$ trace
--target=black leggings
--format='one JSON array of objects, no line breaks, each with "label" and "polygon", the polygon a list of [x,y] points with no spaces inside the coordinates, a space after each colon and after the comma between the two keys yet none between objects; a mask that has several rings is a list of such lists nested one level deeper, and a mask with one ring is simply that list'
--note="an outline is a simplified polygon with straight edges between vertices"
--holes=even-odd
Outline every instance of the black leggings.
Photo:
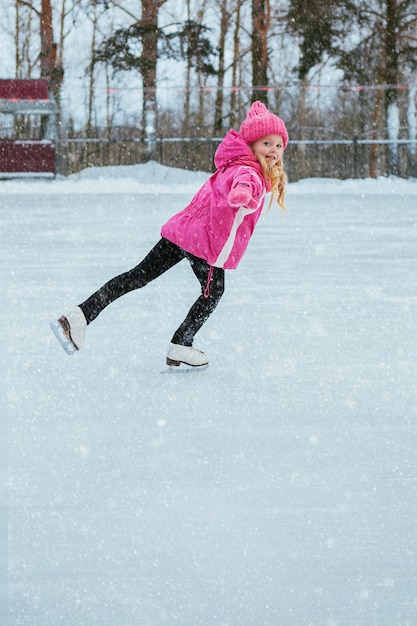
[{"label": "black leggings", "polygon": [[109,304],[126,293],[143,287],[185,258],[190,262],[191,267],[201,286],[201,294],[192,306],[185,319],[173,335],[171,342],[191,347],[195,335],[215,309],[224,292],[224,269],[212,267],[204,260],[192,255],[166,239],[162,238],[148,254],[138,266],[110,280],[84,302],[79,305],[85,316],[88,324],[94,320]]}]

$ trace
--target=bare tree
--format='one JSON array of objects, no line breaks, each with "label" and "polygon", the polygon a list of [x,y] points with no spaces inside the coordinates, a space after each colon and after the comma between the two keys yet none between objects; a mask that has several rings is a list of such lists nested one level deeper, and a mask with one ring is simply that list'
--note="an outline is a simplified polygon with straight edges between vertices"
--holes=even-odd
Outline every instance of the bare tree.
[{"label": "bare tree", "polygon": [[267,73],[268,63],[268,35],[271,23],[271,13],[270,0],[252,0],[252,101],[259,100],[268,105],[268,92],[266,88],[268,84],[268,77]]},{"label": "bare tree", "polygon": [[397,142],[400,123],[400,119],[398,103],[398,91],[395,87],[400,81],[400,71],[397,32],[399,24],[399,13],[400,9],[396,0],[386,0],[386,25],[384,41],[384,50],[386,58],[385,73],[386,84],[391,87],[386,89],[384,101],[387,124],[388,138],[394,141],[388,145],[387,158],[387,170],[389,174],[399,175],[398,146]]},{"label": "bare tree", "polygon": [[[49,90],[58,103],[59,102],[64,73],[62,61],[62,53],[58,54],[58,46],[54,39],[52,12],[51,0],[41,0],[40,10],[31,1],[23,0],[16,0],[16,31],[15,38],[16,76],[30,78],[34,68],[39,62],[40,72],[40,77],[47,79]],[[39,31],[39,41],[38,52],[34,59],[31,58],[34,36]],[[39,19],[39,30],[32,27],[32,18],[34,14]],[[41,133],[44,133],[48,121],[46,117],[42,117],[41,124]],[[22,8],[25,12],[27,22],[21,14]]]},{"label": "bare tree", "polygon": [[151,157],[155,151],[156,143],[157,116],[156,76],[158,52],[157,46],[158,42],[158,13],[160,8],[167,0],[142,0],[142,17],[141,22],[144,28],[143,43],[143,54],[145,61],[142,71],[143,85],[143,125],[148,143],[148,156]]},{"label": "bare tree", "polygon": [[[200,128],[207,125],[207,118],[205,107],[204,89],[209,75],[218,74],[212,63],[215,52],[209,37],[212,29],[204,25],[206,21],[207,0],[203,0],[198,6],[187,0],[187,19],[174,37],[179,37],[181,53],[178,58],[185,60],[185,83],[183,128],[186,135],[193,129]],[[192,95],[193,85],[197,84],[199,90],[197,112],[197,118],[192,115]]]},{"label": "bare tree", "polygon": [[215,103],[214,126],[214,131],[215,133],[223,130],[223,116],[224,94],[225,61],[225,46],[231,15],[230,5],[228,0],[223,0],[219,3],[220,15],[220,32],[218,46],[218,53],[219,55],[218,66],[217,89]]},{"label": "bare tree", "polygon": [[94,51],[96,47],[96,41],[99,15],[97,4],[94,4],[90,16],[92,24],[91,51],[91,60],[87,69],[88,83],[87,118],[85,128],[85,133],[86,137],[90,137],[92,129],[93,113],[93,107],[95,95],[95,66]]},{"label": "bare tree", "polygon": [[59,96],[59,92],[62,84],[64,74],[62,65],[58,65],[57,50],[57,45],[54,40],[52,14],[52,9],[51,0],[41,0],[41,7],[39,11],[33,3],[23,0],[17,0],[17,6],[20,5],[27,7],[38,16],[40,23],[40,51],[38,57],[40,64],[40,77],[48,80],[50,90],[55,96]]},{"label": "bare tree", "polygon": [[[105,41],[95,55],[95,61],[111,63],[114,69],[124,70],[139,69],[143,84],[142,128],[144,138],[147,142],[147,158],[151,158],[156,148],[157,110],[156,75],[158,55],[158,40],[161,34],[158,24],[158,17],[159,9],[165,4],[166,0],[141,0],[141,16],[140,20],[114,0],[106,0],[105,7],[109,3],[123,11],[135,20],[133,24],[127,28],[121,28]],[[131,50],[131,41],[141,44],[141,50],[139,54]]]},{"label": "bare tree", "polygon": [[[15,73],[17,78],[30,78],[38,60],[38,54],[34,62],[32,57],[33,39],[33,18],[34,12],[31,3],[24,2],[21,0],[16,0],[15,5]],[[39,11],[36,16],[39,17]]]},{"label": "bare tree", "polygon": [[239,64],[241,59],[240,46],[241,13],[242,0],[236,0],[235,15],[235,22],[233,36],[233,50],[232,73],[232,88],[230,100],[230,125],[234,127],[237,120],[237,111],[238,107],[237,103],[238,83],[238,72]]}]

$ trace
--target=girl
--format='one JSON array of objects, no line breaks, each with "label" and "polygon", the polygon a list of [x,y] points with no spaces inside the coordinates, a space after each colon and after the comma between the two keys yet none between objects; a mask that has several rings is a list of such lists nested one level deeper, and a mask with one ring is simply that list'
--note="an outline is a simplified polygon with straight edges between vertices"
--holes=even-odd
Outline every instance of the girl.
[{"label": "girl", "polygon": [[217,170],[200,189],[187,207],[169,219],[162,227],[160,240],[139,265],[109,281],[85,301],[61,317],[50,326],[64,348],[70,355],[84,346],[86,327],[112,302],[124,294],[144,286],[185,258],[189,261],[191,267],[201,286],[201,294],[192,306],[185,319],[173,335],[167,351],[166,364],[176,367],[184,364],[195,367],[208,365],[207,355],[193,347],[194,337],[216,307],[224,291],[224,270],[237,268],[262,211],[266,192],[270,191],[280,207],[284,209],[284,196],[287,179],[283,164],[283,153],[288,143],[288,135],[284,122],[268,110],[263,103],[256,101],[251,106],[238,132],[233,129],[228,132],[216,151],[214,160]]}]

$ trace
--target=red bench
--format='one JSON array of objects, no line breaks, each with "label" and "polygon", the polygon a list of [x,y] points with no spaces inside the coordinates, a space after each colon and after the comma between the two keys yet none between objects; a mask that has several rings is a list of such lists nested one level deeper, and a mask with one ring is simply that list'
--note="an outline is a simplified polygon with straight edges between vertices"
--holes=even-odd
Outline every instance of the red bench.
[{"label": "red bench", "polygon": [[[8,138],[0,139],[0,177],[26,175],[55,176],[56,170],[56,150],[53,138],[47,138],[36,140],[28,140]],[[29,114],[33,115],[48,116],[51,123],[47,127],[55,129],[55,118],[57,111],[55,102],[49,98],[47,81],[42,79],[34,80],[11,80],[5,79],[0,81],[0,113],[15,115]]]}]

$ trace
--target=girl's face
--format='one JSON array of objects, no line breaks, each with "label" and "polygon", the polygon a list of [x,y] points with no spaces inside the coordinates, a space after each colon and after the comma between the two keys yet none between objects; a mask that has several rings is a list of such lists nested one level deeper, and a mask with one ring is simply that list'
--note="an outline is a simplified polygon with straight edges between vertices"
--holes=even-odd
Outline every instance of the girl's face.
[{"label": "girl's face", "polygon": [[283,140],[280,135],[271,134],[261,138],[254,142],[251,146],[253,151],[259,153],[265,157],[272,165],[282,160],[284,151]]}]

